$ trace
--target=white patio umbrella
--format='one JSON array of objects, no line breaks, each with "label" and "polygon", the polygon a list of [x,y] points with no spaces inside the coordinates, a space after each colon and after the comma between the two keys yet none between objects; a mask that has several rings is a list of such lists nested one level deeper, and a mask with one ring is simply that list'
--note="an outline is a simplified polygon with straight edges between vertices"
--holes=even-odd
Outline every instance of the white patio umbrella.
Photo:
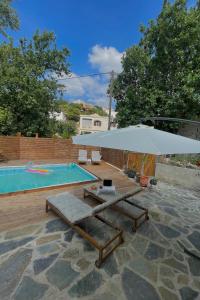
[{"label": "white patio umbrella", "polygon": [[161,155],[172,154],[189,154],[200,153],[200,141],[195,140],[163,131],[155,129],[151,127],[140,125],[126,127],[125,128],[102,132],[90,134],[81,135],[73,137],[73,142],[74,144],[94,146],[122,150],[147,154]]}]

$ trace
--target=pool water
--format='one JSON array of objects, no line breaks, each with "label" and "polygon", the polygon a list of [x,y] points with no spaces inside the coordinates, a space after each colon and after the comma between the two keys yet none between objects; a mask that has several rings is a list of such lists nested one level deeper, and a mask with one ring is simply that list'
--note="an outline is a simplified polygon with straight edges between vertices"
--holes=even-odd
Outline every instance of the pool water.
[{"label": "pool water", "polygon": [[47,187],[54,186],[64,185],[68,184],[85,182],[89,181],[93,181],[97,179],[96,177],[76,164],[72,163],[70,164],[38,165],[33,167],[47,171],[43,173],[34,173],[27,171],[28,166],[12,167],[4,167],[0,168],[0,194],[4,194],[12,192],[24,191],[29,190]]}]

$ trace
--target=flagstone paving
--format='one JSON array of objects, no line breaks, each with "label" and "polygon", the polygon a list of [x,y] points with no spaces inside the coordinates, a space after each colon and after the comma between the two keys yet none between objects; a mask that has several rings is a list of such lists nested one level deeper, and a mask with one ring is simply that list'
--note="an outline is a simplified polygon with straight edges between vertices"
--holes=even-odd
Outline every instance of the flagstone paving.
[{"label": "flagstone paving", "polygon": [[[46,222],[33,225],[28,225],[14,230],[1,233],[0,238],[0,300],[27,300],[51,299],[116,300],[191,300],[200,299],[200,255],[200,194],[196,191],[190,191],[182,188],[160,183],[152,190],[146,191],[137,196],[134,201],[148,207],[150,212],[150,220],[141,226],[135,234],[131,229],[132,223],[126,218],[110,210],[102,214],[124,229],[125,242],[103,264],[101,269],[97,269],[94,264],[98,254],[93,248],[57,217]],[[108,234],[104,229],[89,222],[86,227],[101,240]],[[193,254],[192,256],[185,252],[183,246]]]}]

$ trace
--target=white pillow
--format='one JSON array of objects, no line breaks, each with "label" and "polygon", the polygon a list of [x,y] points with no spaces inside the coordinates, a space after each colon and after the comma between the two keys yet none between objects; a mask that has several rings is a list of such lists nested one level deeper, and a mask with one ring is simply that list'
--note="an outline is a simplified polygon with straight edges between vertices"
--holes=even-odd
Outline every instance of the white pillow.
[{"label": "white pillow", "polygon": [[98,195],[99,193],[108,194],[116,194],[116,191],[115,186],[103,186],[103,187],[98,189]]}]

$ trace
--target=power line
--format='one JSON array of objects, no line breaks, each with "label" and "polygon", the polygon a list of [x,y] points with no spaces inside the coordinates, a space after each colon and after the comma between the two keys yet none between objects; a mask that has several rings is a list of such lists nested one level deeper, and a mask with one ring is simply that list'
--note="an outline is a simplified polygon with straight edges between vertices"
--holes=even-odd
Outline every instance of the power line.
[{"label": "power line", "polygon": [[111,74],[111,72],[105,72],[103,73],[97,73],[84,75],[69,77],[59,78],[56,80],[65,80],[76,79],[90,77],[96,76],[105,75]]}]

